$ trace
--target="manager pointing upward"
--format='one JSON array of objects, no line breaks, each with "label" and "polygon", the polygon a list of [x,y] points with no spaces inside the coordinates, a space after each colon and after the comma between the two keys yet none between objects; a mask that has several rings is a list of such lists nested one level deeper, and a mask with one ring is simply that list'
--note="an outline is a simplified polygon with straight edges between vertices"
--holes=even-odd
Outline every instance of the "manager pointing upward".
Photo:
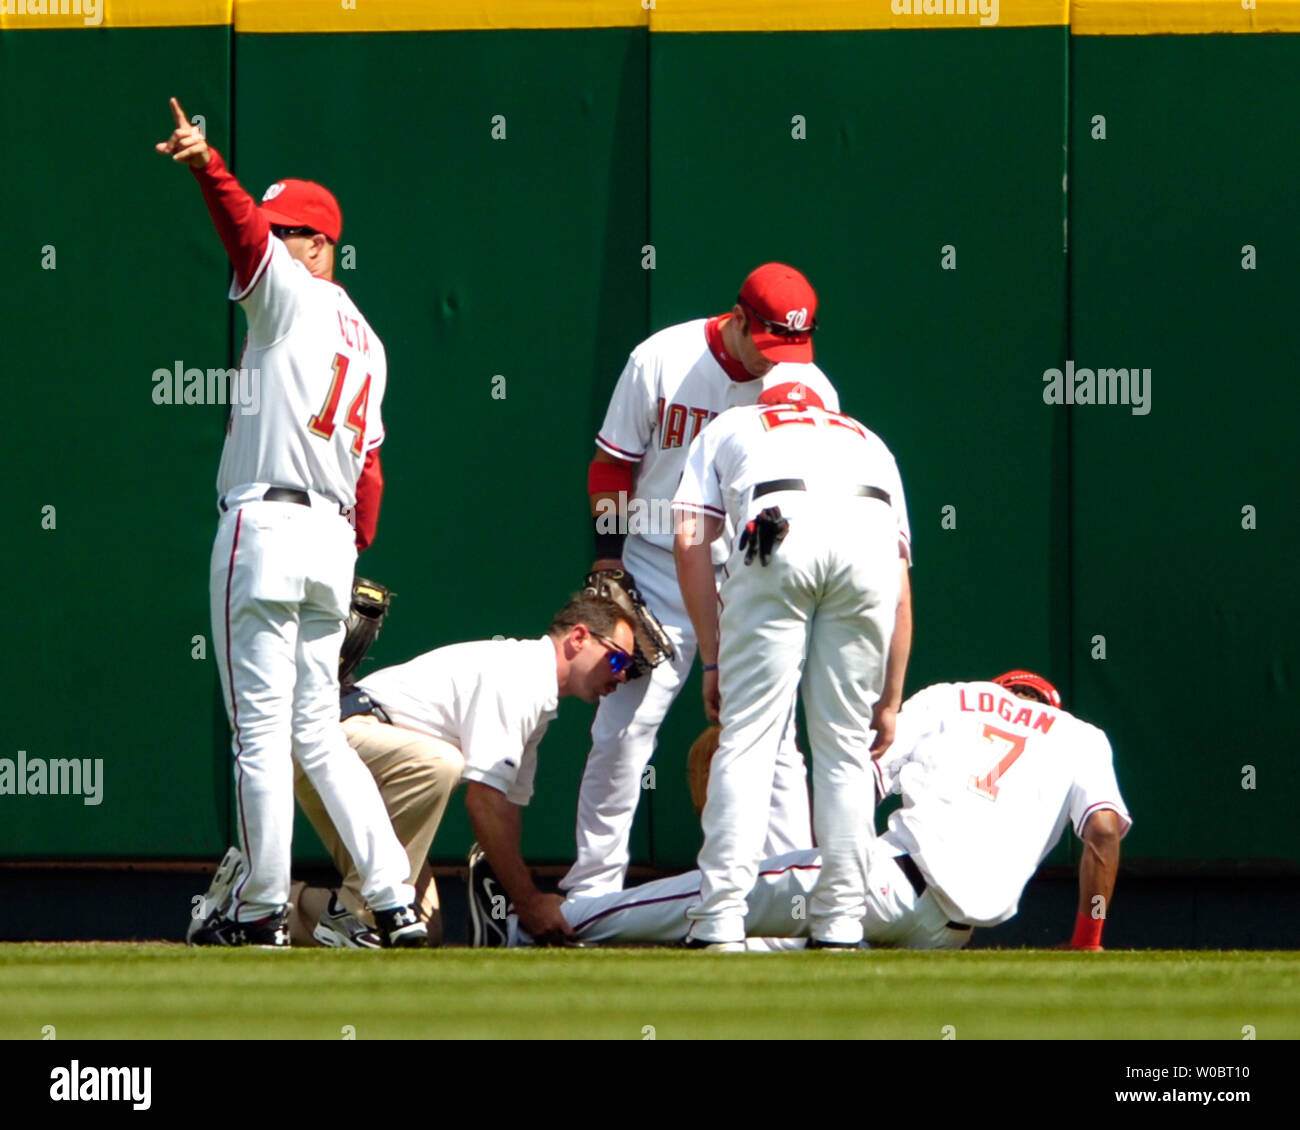
[{"label": "manager pointing upward", "polygon": [[[261,372],[263,387],[259,412],[230,414],[218,477],[219,524],[211,558],[210,593],[215,652],[232,736],[238,835],[248,871],[236,886],[228,914],[216,910],[190,938],[191,944],[287,946],[294,760],[306,771],[362,876],[362,889],[386,946],[423,946],[428,934],[413,909],[407,857],[389,822],[376,783],[347,742],[339,723],[338,668],[357,550],[373,537],[381,485],[377,450],[384,436],[380,410],[387,374],[384,346],[345,291],[331,280],[342,215],[334,195],[313,181],[282,180],[269,187],[258,207],[172,97],[173,134],[154,148],[192,170],[235,271],[229,297],[244,309],[248,330],[240,366]],[[356,531],[345,514],[357,506]]]}]

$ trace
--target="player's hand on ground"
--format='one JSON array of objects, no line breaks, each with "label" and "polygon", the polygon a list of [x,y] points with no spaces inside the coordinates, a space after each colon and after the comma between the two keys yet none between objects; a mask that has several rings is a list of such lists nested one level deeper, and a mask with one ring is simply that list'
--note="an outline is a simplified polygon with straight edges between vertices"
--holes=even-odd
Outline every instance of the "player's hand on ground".
[{"label": "player's hand on ground", "polygon": [[877,758],[884,754],[893,743],[898,710],[879,701],[873,711],[872,722],[872,728],[875,732],[875,736],[870,752],[873,758]]},{"label": "player's hand on ground", "polygon": [[535,899],[524,906],[516,906],[519,924],[540,945],[562,944],[576,939],[576,935],[560,911],[565,899],[561,894],[538,894]]},{"label": "player's hand on ground", "polygon": [[703,672],[703,698],[704,710],[707,720],[711,723],[718,723],[720,719],[720,691],[718,673],[717,669]]},{"label": "player's hand on ground", "polygon": [[207,142],[200,130],[191,123],[176,98],[172,97],[169,101],[176,127],[168,139],[155,145],[155,149],[161,154],[170,154],[174,161],[184,163],[193,168],[206,166],[210,159],[210,152]]}]

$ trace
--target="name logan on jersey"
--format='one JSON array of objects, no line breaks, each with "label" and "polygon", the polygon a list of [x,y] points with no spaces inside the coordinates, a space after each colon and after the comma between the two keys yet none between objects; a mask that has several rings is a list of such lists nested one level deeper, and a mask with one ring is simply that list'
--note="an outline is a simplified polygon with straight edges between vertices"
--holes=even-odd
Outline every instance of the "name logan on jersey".
[{"label": "name logan on jersey", "polygon": [[1002,719],[1015,725],[1026,725],[1045,734],[1050,730],[1056,718],[1043,710],[1039,711],[1038,718],[1032,721],[1034,710],[1025,704],[1023,700],[997,697],[995,705],[995,695],[987,692],[979,692],[975,705],[968,704],[964,689],[959,692],[959,709],[965,712],[995,713]]}]

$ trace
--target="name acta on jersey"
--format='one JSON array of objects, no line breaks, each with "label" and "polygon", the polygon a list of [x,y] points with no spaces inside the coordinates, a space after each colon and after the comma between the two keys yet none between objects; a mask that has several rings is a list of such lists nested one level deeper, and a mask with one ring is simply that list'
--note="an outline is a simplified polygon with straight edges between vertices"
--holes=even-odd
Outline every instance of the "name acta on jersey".
[{"label": "name acta on jersey", "polygon": [[[708,421],[716,417],[717,413],[706,408],[691,407],[678,403],[669,404],[665,415],[665,399],[661,396],[657,401],[657,418],[660,435],[660,448],[667,449],[689,445]],[[691,426],[689,436],[685,435],[688,421]]]}]

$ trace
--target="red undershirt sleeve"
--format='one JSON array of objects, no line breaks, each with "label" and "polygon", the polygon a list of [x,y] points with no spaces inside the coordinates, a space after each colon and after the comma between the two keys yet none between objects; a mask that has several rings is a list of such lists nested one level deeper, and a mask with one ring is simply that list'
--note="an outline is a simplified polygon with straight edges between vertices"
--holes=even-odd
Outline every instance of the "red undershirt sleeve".
[{"label": "red undershirt sleeve", "polygon": [[234,269],[239,292],[246,290],[265,259],[270,235],[269,224],[262,212],[228,169],[219,153],[210,147],[210,160],[205,167],[192,169],[219,235]]},{"label": "red undershirt sleeve", "polygon": [[383,487],[383,480],[379,449],[375,448],[368,453],[356,487],[355,526],[358,553],[365,549],[372,543],[376,533]]}]

